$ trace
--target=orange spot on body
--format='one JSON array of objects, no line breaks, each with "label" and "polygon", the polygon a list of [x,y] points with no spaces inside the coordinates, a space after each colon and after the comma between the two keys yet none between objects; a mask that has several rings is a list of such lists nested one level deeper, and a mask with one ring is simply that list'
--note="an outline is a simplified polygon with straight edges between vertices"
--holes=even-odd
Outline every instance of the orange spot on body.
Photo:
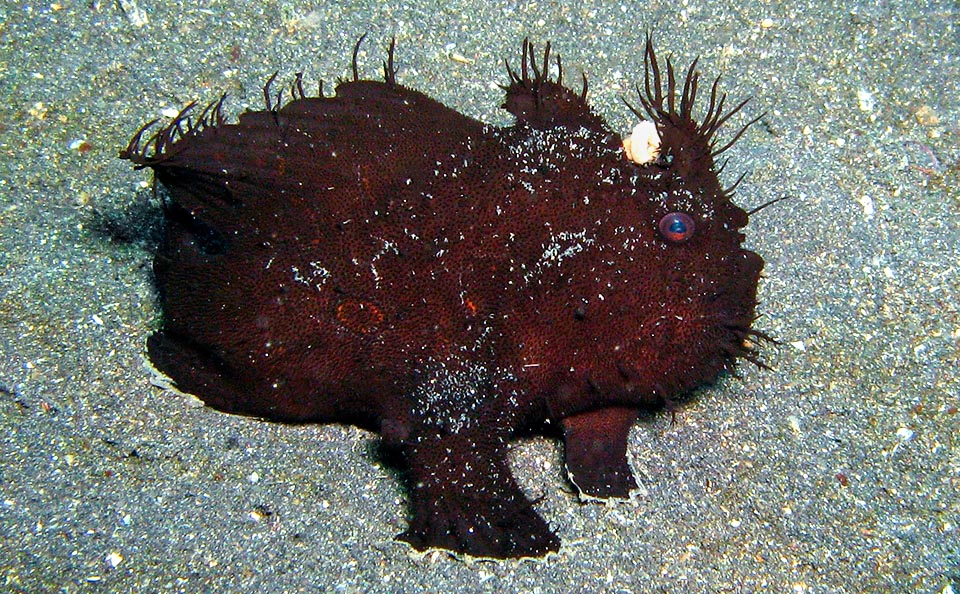
[{"label": "orange spot on body", "polygon": [[371,303],[351,299],[343,301],[338,305],[336,314],[337,318],[341,325],[350,330],[359,333],[366,334],[374,331],[384,319],[384,315],[380,309]]},{"label": "orange spot on body", "polygon": [[477,315],[478,309],[477,305],[469,298],[464,298],[464,306],[466,307],[469,314],[472,317]]}]

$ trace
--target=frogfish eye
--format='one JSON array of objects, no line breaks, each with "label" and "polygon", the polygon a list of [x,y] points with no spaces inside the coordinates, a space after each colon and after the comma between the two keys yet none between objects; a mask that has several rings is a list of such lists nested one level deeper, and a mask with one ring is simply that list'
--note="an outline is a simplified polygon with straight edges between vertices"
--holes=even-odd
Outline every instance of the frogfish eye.
[{"label": "frogfish eye", "polygon": [[664,216],[660,221],[658,226],[660,233],[664,239],[671,243],[684,243],[692,237],[695,229],[695,224],[693,220],[689,215],[679,212],[673,212]]}]

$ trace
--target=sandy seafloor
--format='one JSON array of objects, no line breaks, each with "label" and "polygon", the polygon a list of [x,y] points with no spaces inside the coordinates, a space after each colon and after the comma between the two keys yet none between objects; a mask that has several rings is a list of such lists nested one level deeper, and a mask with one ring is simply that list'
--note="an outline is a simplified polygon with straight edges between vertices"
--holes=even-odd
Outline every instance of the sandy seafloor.
[{"label": "sandy seafloor", "polygon": [[[960,9],[955,2],[802,3],[744,2],[408,2],[389,8],[364,0],[343,7],[316,2],[4,1],[0,10],[0,534],[0,591],[13,592],[960,592],[960,231]],[[390,36],[397,38],[401,80],[472,116],[502,124],[503,57],[517,63],[521,39],[550,40],[563,56],[570,81],[587,71],[593,104],[618,130],[628,130],[632,119],[620,100],[642,76],[641,43],[650,29],[660,50],[685,65],[698,54],[705,77],[724,72],[723,88],[734,97],[754,96],[746,114],[768,113],[730,152],[727,182],[748,171],[737,198],[746,208],[785,194],[792,197],[753,216],[747,243],[767,259],[758,326],[783,344],[763,350],[773,372],[744,366],[741,375],[704,390],[671,422],[669,413],[643,418],[631,435],[629,454],[643,488],[630,504],[581,504],[563,478],[560,445],[544,437],[519,441],[512,456],[516,475],[565,543],[562,552],[546,562],[465,563],[440,553],[419,557],[392,539],[406,523],[405,494],[396,472],[377,459],[374,435],[345,426],[284,426],[221,414],[152,384],[143,367],[146,338],[159,320],[144,223],[156,214],[147,172],[133,171],[116,153],[142,123],[194,100],[210,101],[226,90],[230,115],[262,104],[261,83],[278,68],[281,81],[302,70],[308,82],[348,75],[351,44],[365,31],[361,72],[375,78]]]}]

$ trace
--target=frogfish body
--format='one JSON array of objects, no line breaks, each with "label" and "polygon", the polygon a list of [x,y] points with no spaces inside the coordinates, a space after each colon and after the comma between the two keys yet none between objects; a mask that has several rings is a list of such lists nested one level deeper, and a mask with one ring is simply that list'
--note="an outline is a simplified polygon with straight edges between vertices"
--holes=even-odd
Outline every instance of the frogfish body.
[{"label": "frogfish body", "polygon": [[639,411],[669,404],[745,359],[760,364],[752,338],[765,336],[752,328],[762,257],[742,247],[748,216],[719,183],[715,158],[734,141],[718,147],[716,132],[732,114],[714,82],[699,121],[693,118],[699,79],[693,64],[679,86],[673,64],[659,62],[648,39],[638,115],[648,116],[649,146],[626,143],[586,103],[586,78],[579,93],[564,86],[559,58],[552,76],[549,44],[540,59],[525,40],[520,71],[508,68],[505,108],[517,118],[510,127],[487,126],[397,82],[391,43],[383,82],[359,79],[354,50],[354,79],[340,82],[333,96],[306,96],[298,74],[286,104],[266,86],[266,109],[246,112],[232,125],[222,116],[222,98],[192,118],[190,108],[150,137],[143,127],[120,155],[140,168],[149,167],[164,190],[165,235],[153,263],[164,317],[161,328],[148,339],[149,359],[180,388],[219,410],[285,422],[348,422],[372,429],[403,457],[409,482],[411,521],[399,538],[419,550],[437,548],[476,557],[539,557],[559,549],[560,542],[515,482],[507,463],[508,442],[520,430],[557,426],[562,432],[569,480],[588,498],[623,498],[636,486],[626,458],[627,434]]}]

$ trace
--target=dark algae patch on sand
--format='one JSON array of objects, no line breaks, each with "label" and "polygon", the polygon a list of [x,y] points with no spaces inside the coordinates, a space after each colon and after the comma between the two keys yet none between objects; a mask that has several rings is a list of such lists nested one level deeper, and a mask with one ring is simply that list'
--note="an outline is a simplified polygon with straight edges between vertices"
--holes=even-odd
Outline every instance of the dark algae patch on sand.
[{"label": "dark algae patch on sand", "polygon": [[439,548],[480,558],[538,557],[559,549],[560,542],[517,485],[507,464],[508,442],[518,431],[553,426],[562,428],[569,479],[588,498],[625,498],[636,485],[625,456],[628,431],[641,410],[663,407],[746,359],[760,365],[754,345],[765,335],[752,328],[762,257],[741,247],[749,214],[731,202],[732,189],[720,186],[715,158],[733,142],[718,143],[717,131],[743,104],[728,109],[716,83],[702,90],[695,62],[685,74],[657,58],[648,40],[637,114],[650,118],[626,143],[585,103],[587,84],[575,91],[563,85],[560,59],[552,76],[549,44],[541,56],[525,41],[519,68],[509,68],[504,107],[517,118],[514,126],[494,127],[472,119],[398,83],[391,44],[382,81],[360,79],[354,51],[353,78],[336,85],[335,95],[308,97],[298,76],[289,89],[290,102],[266,85],[266,109],[243,113],[235,125],[224,121],[221,99],[196,114],[191,107],[151,136],[149,124],[137,133],[120,156],[152,171],[165,190],[166,233],[153,261],[165,321],[148,342],[149,357],[177,386],[219,410],[287,422],[347,422],[375,430],[405,461],[412,517],[400,538],[420,550]]}]

